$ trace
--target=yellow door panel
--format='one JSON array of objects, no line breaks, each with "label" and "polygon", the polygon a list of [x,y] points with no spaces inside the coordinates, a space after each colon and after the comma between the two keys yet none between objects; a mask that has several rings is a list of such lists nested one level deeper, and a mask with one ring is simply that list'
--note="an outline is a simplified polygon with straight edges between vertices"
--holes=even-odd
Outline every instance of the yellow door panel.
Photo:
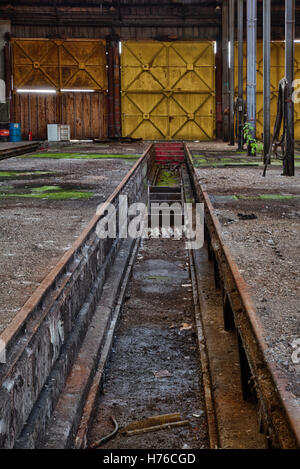
[{"label": "yellow door panel", "polygon": [[140,42],[128,41],[123,44],[123,50],[121,58],[122,104],[122,117],[123,135],[137,138],[152,139],[213,139],[215,135],[215,67],[214,46],[212,42]]},{"label": "yellow door panel", "polygon": [[39,39],[12,39],[12,61],[14,85],[14,89],[21,88],[53,88],[57,90],[64,88],[73,88],[92,89],[105,92],[107,88],[106,65],[106,50],[105,41],[99,40],[61,40]]}]

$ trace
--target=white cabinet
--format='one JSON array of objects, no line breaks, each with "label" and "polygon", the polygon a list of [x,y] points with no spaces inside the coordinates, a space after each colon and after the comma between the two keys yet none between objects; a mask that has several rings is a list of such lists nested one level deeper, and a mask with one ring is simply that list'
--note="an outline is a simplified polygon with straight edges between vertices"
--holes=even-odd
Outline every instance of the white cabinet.
[{"label": "white cabinet", "polygon": [[70,139],[70,127],[69,125],[55,124],[48,124],[47,127],[47,131],[48,141],[69,141]]}]

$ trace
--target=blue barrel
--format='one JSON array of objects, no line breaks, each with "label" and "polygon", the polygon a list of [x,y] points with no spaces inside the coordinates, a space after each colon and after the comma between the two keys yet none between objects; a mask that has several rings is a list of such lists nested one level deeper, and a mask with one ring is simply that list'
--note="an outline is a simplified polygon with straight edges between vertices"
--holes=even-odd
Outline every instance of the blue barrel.
[{"label": "blue barrel", "polygon": [[10,123],[9,126],[10,133],[9,134],[11,143],[12,142],[17,142],[21,141],[21,124],[19,123]]}]

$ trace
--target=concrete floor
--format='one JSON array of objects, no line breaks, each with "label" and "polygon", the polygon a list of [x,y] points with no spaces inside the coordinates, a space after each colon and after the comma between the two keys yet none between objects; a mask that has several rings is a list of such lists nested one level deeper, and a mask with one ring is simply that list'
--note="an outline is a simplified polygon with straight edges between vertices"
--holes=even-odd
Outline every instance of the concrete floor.
[{"label": "concrete floor", "polygon": [[[0,161],[0,263],[1,267],[0,278],[0,333],[4,330],[37,287],[79,235],[94,214],[99,204],[105,201],[127,173],[134,161],[121,159],[115,160],[65,159],[61,160],[17,157]],[[63,198],[55,199],[56,193]]]}]

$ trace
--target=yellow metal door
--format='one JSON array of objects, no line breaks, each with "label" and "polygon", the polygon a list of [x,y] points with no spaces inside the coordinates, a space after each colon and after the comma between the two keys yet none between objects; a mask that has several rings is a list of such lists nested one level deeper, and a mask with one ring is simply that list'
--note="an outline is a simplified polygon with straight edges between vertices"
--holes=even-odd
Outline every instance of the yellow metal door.
[{"label": "yellow metal door", "polygon": [[105,41],[101,40],[60,40],[38,39],[12,39],[12,48],[13,58],[12,62],[14,89],[20,88],[35,89],[39,89],[52,88],[57,90],[67,88],[91,89],[99,91],[106,92],[107,87],[106,68],[106,50]]},{"label": "yellow metal door", "polygon": [[122,98],[122,122],[123,136],[128,136],[153,140],[159,139],[200,140],[209,140],[215,138],[215,67],[214,44],[210,42],[140,42],[128,41],[123,44],[121,60]]}]

